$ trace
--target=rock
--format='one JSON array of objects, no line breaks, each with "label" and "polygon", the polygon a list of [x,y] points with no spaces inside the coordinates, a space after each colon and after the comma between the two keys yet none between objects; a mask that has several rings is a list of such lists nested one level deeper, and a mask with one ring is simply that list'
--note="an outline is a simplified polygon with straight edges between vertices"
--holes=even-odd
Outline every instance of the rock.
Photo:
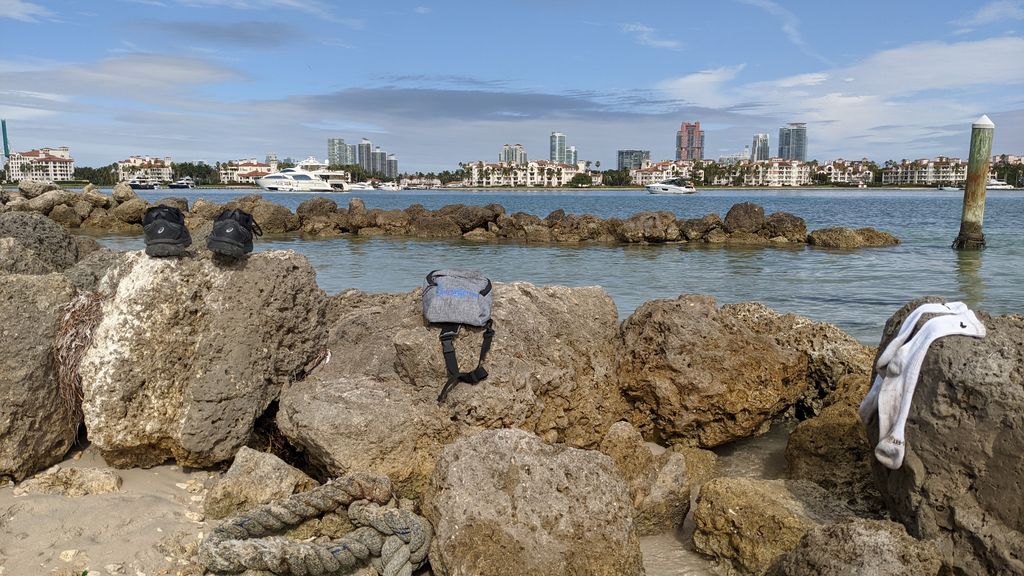
[{"label": "rock", "polygon": [[374,226],[386,234],[391,235],[404,235],[408,234],[409,217],[404,211],[398,210],[391,210],[387,211],[381,211],[375,214],[373,218]]},{"label": "rock", "polygon": [[112,197],[102,194],[98,189],[92,188],[83,191],[83,195],[82,196],[84,200],[90,203],[95,207],[107,209],[111,207],[114,203]]},{"label": "rock", "polygon": [[446,447],[424,498],[423,513],[435,528],[430,560],[433,571],[450,576],[511,576],[543,574],[643,575],[642,559],[628,491],[610,458],[597,452],[550,445],[525,431],[508,429],[486,431]]},{"label": "rock", "polygon": [[[337,477],[356,471],[365,471],[388,475],[398,496],[417,499],[426,487],[441,449],[456,437],[457,429],[436,402],[425,402],[399,384],[388,384],[372,378],[321,379],[315,372],[313,376],[292,385],[282,392],[277,420],[279,428],[292,444],[298,447],[315,463],[327,471],[330,476]],[[343,360],[332,356],[332,363]]]},{"label": "rock", "polygon": [[106,249],[96,239],[90,236],[74,235],[73,237],[78,248],[79,261],[90,254],[99,250]]},{"label": "rock", "polygon": [[109,212],[113,217],[122,222],[128,224],[137,224],[141,225],[143,218],[150,205],[144,200],[140,198],[133,198],[119,204]]},{"label": "rock", "polygon": [[113,187],[112,194],[113,200],[118,203],[122,203],[138,198],[137,194],[126,182],[119,182]]},{"label": "rock", "polygon": [[33,199],[47,192],[61,190],[61,188],[53,182],[44,182],[25,180],[21,180],[18,184],[18,190],[23,197],[27,199]]},{"label": "rock", "polygon": [[45,192],[29,200],[29,210],[46,215],[57,205],[74,203],[77,195],[59,188],[58,189]]},{"label": "rock", "polygon": [[784,237],[787,241],[795,243],[803,243],[807,242],[807,233],[806,222],[801,218],[786,212],[776,212],[767,217],[764,227],[769,238]]},{"label": "rock", "polygon": [[53,347],[64,308],[74,296],[74,289],[64,276],[56,274],[34,276],[0,274],[0,369],[0,477],[9,477],[19,481],[60,461],[71,446],[77,433],[81,415],[75,402],[65,403],[65,398],[74,398],[74,391],[63,389],[58,380],[58,367],[54,358]]},{"label": "rock", "polygon": [[[72,207],[80,222],[88,217],[94,207],[92,203],[81,198],[73,203]],[[51,212],[51,219],[53,216]]]},{"label": "rock", "polygon": [[675,300],[656,300],[643,303],[621,326],[618,371],[621,384],[638,411],[651,421],[650,427],[641,430],[646,438],[663,444],[682,443],[711,447],[766,431],[772,419],[792,406],[804,393],[806,386],[806,358],[795,352],[781,349],[772,339],[756,333],[744,324],[716,307],[714,297],[685,295]]},{"label": "rock", "polygon": [[78,497],[119,492],[122,482],[120,476],[112,470],[95,468],[63,468],[57,465],[23,482],[12,490],[15,496],[33,493],[38,494],[49,494],[73,497]]},{"label": "rock", "polygon": [[744,202],[733,205],[726,215],[724,222],[724,226],[727,232],[731,233],[740,232],[755,233],[759,231],[766,223],[765,213],[763,207],[750,202]]},{"label": "rock", "polygon": [[190,212],[191,216],[206,220],[214,220],[224,211],[225,207],[202,198],[200,198],[194,201]]},{"label": "rock", "polygon": [[349,202],[347,218],[351,230],[356,232],[359,228],[368,227],[372,225],[371,221],[368,217],[364,202],[358,198],[351,198]]},{"label": "rock", "polygon": [[443,217],[426,216],[422,217],[415,217],[409,220],[409,233],[414,236],[424,238],[452,238],[461,236],[463,232],[460,226],[456,223],[452,217],[445,216]]},{"label": "rock", "polygon": [[78,247],[73,237],[61,226],[41,214],[22,212],[9,212],[0,215],[0,238],[11,237],[17,240],[21,245],[34,254],[38,260],[58,271],[63,270],[73,265],[78,260]]},{"label": "rock", "polygon": [[942,567],[941,557],[933,544],[917,540],[909,536],[900,524],[889,521],[854,519],[828,525],[817,526],[808,531],[795,549],[783,555],[770,572],[773,576],[835,576],[858,575],[914,576],[938,576]]},{"label": "rock", "polygon": [[683,445],[673,445],[669,450],[683,455],[685,460],[688,479],[692,485],[697,485],[702,484],[715,475],[718,457],[715,453],[711,451]]},{"label": "rock", "polygon": [[682,236],[687,240],[692,241],[700,240],[706,237],[711,231],[720,229],[725,225],[717,214],[709,214],[699,219],[690,219],[679,222]]},{"label": "rock", "polygon": [[770,243],[769,239],[751,232],[739,231],[734,231],[725,238],[725,243],[730,245],[751,246],[765,246]]},{"label": "rock", "polygon": [[510,216],[499,216],[496,221],[499,230],[498,235],[502,237],[517,238],[527,238],[527,229],[538,228],[548,231],[548,229],[539,218],[533,215],[522,212],[517,212]]},{"label": "rock", "polygon": [[153,204],[155,205],[161,205],[178,208],[183,214],[189,213],[189,204],[187,198],[181,197],[166,197],[160,199]]},{"label": "rock", "polygon": [[596,241],[607,242],[615,239],[604,221],[597,217],[590,215],[568,215],[556,222],[550,229],[551,239],[557,242],[577,242]]},{"label": "rock", "polygon": [[868,227],[864,227],[856,230],[861,239],[862,245],[868,247],[882,247],[899,245],[900,241],[894,235]]},{"label": "rock", "polygon": [[462,233],[467,232],[475,228],[486,227],[486,223],[495,221],[498,216],[497,212],[491,208],[476,206],[467,206],[459,204],[446,206],[436,211],[435,215],[439,218],[449,217],[459,227]]},{"label": "rock", "polygon": [[700,553],[729,562],[743,574],[763,575],[785,553],[795,549],[805,534],[812,528],[853,517],[852,513],[840,504],[832,500],[827,492],[812,482],[800,480],[758,480],[746,478],[717,478],[709,481],[701,487],[693,517],[696,526],[693,538],[695,549]]},{"label": "rock", "polygon": [[475,229],[463,234],[463,238],[470,241],[487,242],[497,239],[497,235],[484,229]]},{"label": "rock", "polygon": [[124,253],[116,252],[106,248],[102,248],[88,254],[73,266],[63,272],[76,289],[84,291],[97,291],[100,280],[113,268],[124,260]]},{"label": "rock", "polygon": [[83,194],[91,192],[99,192],[99,187],[89,181],[82,189]]},{"label": "rock", "polygon": [[[997,574],[1024,573],[1024,500],[1020,497],[1024,476],[1024,378],[1024,316],[992,316],[978,310],[977,315],[988,331],[983,339],[952,335],[934,341],[922,363],[905,430],[906,438],[904,463],[898,470],[888,470],[872,458],[877,485],[893,518],[903,523],[913,537],[934,541],[955,574]],[[923,302],[940,300],[933,297],[912,301],[895,313],[886,324],[879,347],[883,351],[911,311]],[[870,446],[875,446],[879,437],[876,418],[866,425]]]},{"label": "rock", "polygon": [[690,506],[690,489],[685,456],[677,452],[662,450],[657,455],[644,443],[643,439],[633,426],[626,422],[618,422],[611,427],[601,444],[600,451],[611,457],[620,473],[627,483],[631,499],[636,510],[635,521],[637,532],[640,536],[669,533],[681,526]]},{"label": "rock", "polygon": [[646,242],[657,243],[680,240],[682,236],[673,213],[665,211],[657,212],[642,212],[634,215],[623,221],[617,232],[620,241],[632,243]]},{"label": "rock", "polygon": [[[246,206],[244,202],[238,202],[244,210],[251,214],[264,233],[269,234],[280,234],[298,230],[300,226],[300,218],[283,206],[261,199]],[[234,200],[225,205],[225,209],[236,208]]]},{"label": "rock", "polygon": [[337,212],[338,208],[337,204],[334,200],[322,197],[316,197],[303,202],[297,207],[296,212],[300,219],[304,220],[318,216],[326,217]]},{"label": "rock", "polygon": [[841,227],[835,227],[812,231],[808,236],[807,242],[812,245],[826,248],[853,249],[865,247],[877,247],[898,245],[899,241],[895,236],[869,228],[862,228],[857,230]]},{"label": "rock", "polygon": [[203,502],[203,511],[208,518],[220,519],[235,515],[289,496],[296,493],[308,491],[320,485],[316,481],[297,469],[290,466],[272,454],[256,451],[243,446],[238,452],[230,468],[210,489]]},{"label": "rock", "polygon": [[53,206],[53,208],[49,213],[49,218],[55,222],[67,228],[77,228],[81,223],[82,219],[73,207],[63,204]]},{"label": "rock", "polygon": [[35,275],[55,272],[54,267],[49,263],[42,260],[33,252],[27,248],[15,238],[5,237],[0,239],[0,273],[23,274],[30,274]]},{"label": "rock", "polygon": [[181,466],[204,467],[228,460],[248,441],[255,420],[277,397],[281,387],[297,375],[325,347],[326,296],[316,285],[315,272],[306,259],[289,251],[265,251],[233,264],[217,264],[206,258],[149,259],[141,252],[127,252],[122,263],[104,278],[99,289],[111,294],[103,303],[102,318],[80,365],[84,399],[85,418],[92,444],[99,448],[108,464],[118,467],[149,467],[173,457]]}]

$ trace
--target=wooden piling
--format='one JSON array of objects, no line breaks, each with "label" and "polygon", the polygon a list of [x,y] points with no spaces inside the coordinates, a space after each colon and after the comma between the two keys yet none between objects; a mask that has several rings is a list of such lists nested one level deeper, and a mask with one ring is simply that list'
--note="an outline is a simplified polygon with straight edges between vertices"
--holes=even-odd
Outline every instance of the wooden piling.
[{"label": "wooden piling", "polygon": [[980,249],[985,247],[983,228],[986,188],[989,172],[993,134],[995,124],[984,114],[972,124],[972,128],[967,175],[967,181],[965,187],[960,232],[951,246],[955,249]]}]

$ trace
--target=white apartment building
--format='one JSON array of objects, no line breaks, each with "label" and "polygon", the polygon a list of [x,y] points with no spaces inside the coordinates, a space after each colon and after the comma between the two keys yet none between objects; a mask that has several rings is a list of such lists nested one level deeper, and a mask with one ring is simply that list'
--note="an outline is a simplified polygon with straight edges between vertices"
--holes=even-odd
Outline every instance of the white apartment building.
[{"label": "white apartment building", "polygon": [[686,160],[676,160],[674,161],[663,161],[646,165],[638,169],[631,169],[629,173],[634,185],[644,186],[677,177],[692,178],[694,174],[693,169],[693,162]]},{"label": "white apartment building", "polygon": [[21,152],[12,153],[8,158],[7,169],[7,178],[11,181],[29,180],[36,181],[54,182],[72,180],[74,173],[74,161],[70,155],[68,147],[60,147],[56,148],[44,148]]},{"label": "white apartment building", "polygon": [[907,184],[932,186],[936,185],[951,184],[956,185],[966,183],[967,175],[967,163],[958,158],[950,158],[940,156],[933,160],[923,159],[910,161],[905,160],[898,164],[886,166],[882,171],[882,184],[899,185]]},{"label": "white apartment building", "polygon": [[401,189],[412,189],[416,190],[441,188],[442,184],[439,178],[414,177],[410,178],[403,178],[398,182]]},{"label": "white apartment building", "polygon": [[159,158],[146,156],[133,156],[116,163],[119,181],[126,181],[136,178],[141,178],[161,182],[169,182],[173,180],[172,167],[172,162],[170,157]]},{"label": "white apartment building", "polygon": [[747,186],[767,187],[800,186],[811,183],[810,166],[798,160],[784,160],[776,158],[765,161],[756,162],[749,165],[743,176],[743,184]]},{"label": "white apartment building", "polygon": [[221,183],[230,184],[255,184],[256,179],[264,177],[273,172],[277,172],[277,161],[271,161],[270,163],[258,162],[255,158],[230,161],[221,164],[219,172]]},{"label": "white apartment building", "polygon": [[826,174],[830,183],[845,183],[850,184],[869,183],[873,181],[874,173],[871,169],[867,159],[856,161],[846,161],[840,158],[832,161],[819,168],[818,172]]},{"label": "white apartment building", "polygon": [[464,164],[464,169],[467,173],[466,186],[522,187],[560,187],[567,186],[571,180],[580,171],[579,166],[540,160],[531,161],[524,165],[520,165],[509,163],[485,163],[481,161]]}]

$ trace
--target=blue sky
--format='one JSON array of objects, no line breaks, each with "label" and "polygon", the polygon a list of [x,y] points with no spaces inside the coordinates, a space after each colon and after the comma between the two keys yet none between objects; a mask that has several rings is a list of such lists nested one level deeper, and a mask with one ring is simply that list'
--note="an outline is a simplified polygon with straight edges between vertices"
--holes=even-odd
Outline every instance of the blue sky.
[{"label": "blue sky", "polygon": [[984,112],[997,124],[993,152],[1024,155],[1024,0],[839,2],[763,0],[613,2],[578,0],[333,2],[313,0],[0,0],[0,108],[15,150],[67,145],[79,165],[100,166],[137,154],[213,162],[276,153],[281,157],[326,156],[326,138],[339,137],[356,144],[363,136],[399,158],[401,171],[456,169],[459,161],[495,160],[503,144],[523,143],[531,159],[546,159],[549,133],[560,130],[583,158],[614,168],[617,148],[648,148],[655,159],[671,158],[679,122],[700,120],[706,132],[706,158],[741,151],[755,132],[769,132],[774,154],[779,127],[791,121],[808,123],[808,157],[894,159],[966,155],[971,122]]}]

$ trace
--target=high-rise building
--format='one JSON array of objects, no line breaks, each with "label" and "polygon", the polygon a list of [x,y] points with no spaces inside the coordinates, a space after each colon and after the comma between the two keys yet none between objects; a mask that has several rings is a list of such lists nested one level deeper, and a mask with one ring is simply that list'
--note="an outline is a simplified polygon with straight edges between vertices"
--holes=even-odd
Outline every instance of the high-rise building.
[{"label": "high-rise building", "polygon": [[704,133],[700,128],[700,121],[693,123],[683,122],[681,125],[676,137],[676,160],[702,160],[704,152]]},{"label": "high-rise building", "polygon": [[566,139],[565,134],[557,132],[552,132],[550,139],[550,150],[549,161],[556,163],[566,163]]},{"label": "high-rise building", "polygon": [[386,165],[385,176],[389,178],[398,178],[398,161],[394,154],[388,154],[386,158]]},{"label": "high-rise building", "polygon": [[617,156],[618,160],[617,165],[617,170],[628,170],[639,169],[643,167],[644,163],[650,161],[650,151],[646,150],[630,149],[625,150],[617,150]]},{"label": "high-rise building", "polygon": [[387,166],[387,153],[378,146],[371,154],[371,159],[369,171],[373,174],[377,174],[382,175],[386,174]]},{"label": "high-rise building", "polygon": [[356,160],[359,166],[364,170],[368,172],[373,172],[371,165],[372,160],[371,156],[373,148],[371,141],[365,138],[364,137],[357,146],[357,156]]},{"label": "high-rise building", "polygon": [[790,123],[785,127],[780,128],[779,133],[778,156],[784,160],[791,160],[806,161],[806,123]]},{"label": "high-rise building", "polygon": [[577,151],[575,146],[569,146],[566,150],[565,156],[564,163],[574,165],[576,164],[578,160]]},{"label": "high-rise building", "polygon": [[499,162],[506,163],[510,163],[518,165],[528,164],[527,155],[524,148],[521,144],[510,145],[505,144],[499,156]]},{"label": "high-rise building", "polygon": [[750,160],[755,161],[770,159],[769,134],[765,133],[754,133],[750,154]]},{"label": "high-rise building", "polygon": [[354,159],[350,157],[350,146],[346,145],[344,139],[336,138],[331,138],[327,140],[328,146],[328,165],[346,165],[355,164]]}]

